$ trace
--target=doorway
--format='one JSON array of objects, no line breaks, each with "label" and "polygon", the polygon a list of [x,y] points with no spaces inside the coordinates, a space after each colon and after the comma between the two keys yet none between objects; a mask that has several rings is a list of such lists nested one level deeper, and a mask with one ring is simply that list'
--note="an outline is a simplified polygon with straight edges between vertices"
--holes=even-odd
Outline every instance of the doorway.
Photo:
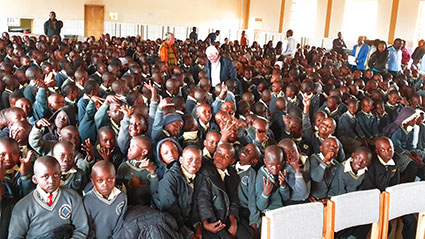
[{"label": "doorway", "polygon": [[99,39],[100,35],[104,33],[104,16],[105,10],[103,5],[84,5],[84,36],[87,37],[93,36],[97,39]]}]

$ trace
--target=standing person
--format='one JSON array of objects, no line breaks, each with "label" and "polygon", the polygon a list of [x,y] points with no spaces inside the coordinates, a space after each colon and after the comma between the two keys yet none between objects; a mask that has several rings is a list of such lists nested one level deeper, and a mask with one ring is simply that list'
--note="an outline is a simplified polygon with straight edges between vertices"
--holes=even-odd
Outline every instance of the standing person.
[{"label": "standing person", "polygon": [[208,60],[206,64],[205,69],[207,76],[211,81],[212,88],[216,86],[216,85],[226,81],[229,79],[237,79],[236,71],[232,63],[229,59],[224,57],[220,57],[218,50],[214,46],[210,46],[206,49],[206,53]]},{"label": "standing person", "polygon": [[412,55],[413,64],[417,64],[422,58],[425,53],[425,40],[421,39],[418,43],[418,46],[414,51]]},{"label": "standing person", "polygon": [[166,38],[161,45],[159,49],[159,54],[162,62],[164,62],[168,63],[169,70],[172,72],[172,71],[177,65],[177,58],[174,47],[175,39],[175,37],[173,33],[168,32],[167,34],[166,32]]},{"label": "standing person", "polygon": [[368,63],[369,69],[371,69],[375,72],[381,73],[386,73],[388,57],[389,54],[387,48],[385,41],[380,41],[378,45],[377,49],[370,57]]},{"label": "standing person", "polygon": [[197,42],[198,38],[197,30],[195,26],[194,28],[193,26],[192,31],[189,36],[189,38],[195,42]]},{"label": "standing person", "polygon": [[401,64],[405,66],[407,66],[409,64],[411,57],[409,50],[406,47],[406,40],[402,40],[401,50],[402,52],[402,59]]},{"label": "standing person", "polygon": [[242,31],[240,43],[241,46],[248,46],[247,39],[245,33],[245,31]]},{"label": "standing person", "polygon": [[51,11],[49,16],[49,20],[44,23],[44,32],[47,36],[51,37],[55,35],[60,35],[61,30],[63,26],[63,22],[56,19],[56,15],[54,11]]},{"label": "standing person", "polygon": [[398,38],[394,40],[393,45],[388,48],[389,53],[388,66],[388,70],[393,76],[397,76],[401,71],[402,53],[401,49],[402,41],[400,38]]},{"label": "standing person", "polygon": [[216,32],[211,32],[207,37],[205,40],[206,42],[209,38],[210,40],[210,44],[214,43],[215,42],[216,42],[218,35],[219,37],[220,31],[221,30],[216,30]]},{"label": "standing person", "polygon": [[293,37],[293,32],[292,30],[288,30],[286,33],[286,38],[282,44],[282,56],[294,56],[296,51],[296,41]]},{"label": "standing person", "polygon": [[359,36],[358,40],[358,44],[354,46],[351,55],[352,56],[356,58],[356,66],[355,64],[356,69],[360,70],[364,70],[365,68],[365,63],[370,47],[364,43],[365,36]]},{"label": "standing person", "polygon": [[342,33],[340,32],[338,32],[338,38],[334,39],[333,42],[333,47],[332,49],[336,52],[343,55],[344,51],[347,47],[342,37]]}]

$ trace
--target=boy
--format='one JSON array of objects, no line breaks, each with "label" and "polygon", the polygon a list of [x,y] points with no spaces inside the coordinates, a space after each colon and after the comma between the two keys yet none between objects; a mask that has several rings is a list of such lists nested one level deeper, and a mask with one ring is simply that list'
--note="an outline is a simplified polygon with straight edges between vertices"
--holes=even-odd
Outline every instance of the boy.
[{"label": "boy", "polygon": [[152,147],[152,141],[147,136],[136,136],[131,141],[127,156],[129,159],[121,164],[118,169],[118,179],[122,180],[128,190],[129,205],[151,205],[151,195],[157,191],[158,183],[159,179],[152,161],[147,156],[151,153]]},{"label": "boy", "polygon": [[372,158],[372,153],[368,148],[364,147],[359,147],[352,153],[351,157],[339,165],[336,171],[336,174],[330,188],[329,196],[339,195],[356,191],[360,190],[360,187],[362,183],[368,168],[366,168],[370,165]]},{"label": "boy", "polygon": [[261,221],[260,213],[256,205],[256,194],[255,189],[256,171],[252,166],[258,163],[258,157],[260,156],[260,152],[257,147],[253,144],[249,144],[243,147],[239,156],[239,160],[234,166],[237,173],[239,175],[240,181],[238,189],[238,195],[240,203],[240,220],[246,221],[243,225],[248,225],[252,228],[247,230],[252,232],[254,238],[257,238]]},{"label": "boy", "polygon": [[[256,190],[257,206],[260,211],[264,213],[265,211],[279,208],[284,206],[291,197],[298,198],[302,198],[307,197],[307,188],[299,167],[295,172],[295,178],[293,186],[288,185],[287,176],[287,172],[285,169],[284,171],[285,165],[283,150],[277,145],[273,145],[266,148],[264,161],[265,165],[260,168],[257,174],[256,183]],[[296,163],[298,164],[298,159],[296,159]]]},{"label": "boy", "polygon": [[338,154],[338,144],[336,138],[332,137],[329,137],[324,140],[322,145],[320,147],[320,152],[314,154],[310,157],[311,169],[310,173],[311,179],[311,201],[321,200],[329,198],[329,192],[332,181],[335,175],[338,163],[335,158]]},{"label": "boy", "polygon": [[171,214],[177,222],[180,233],[184,238],[202,237],[202,234],[198,209],[197,204],[197,196],[202,176],[198,172],[202,165],[202,157],[201,150],[195,146],[187,146],[179,160],[179,162],[174,164],[167,172],[164,177],[160,182],[158,191],[160,200],[160,206],[161,210]]},{"label": "boy", "polygon": [[32,179],[35,184],[37,184],[37,188],[17,203],[13,211],[9,229],[9,238],[86,238],[89,231],[87,216],[79,194],[71,189],[60,187],[60,174],[61,176],[60,166],[56,159],[50,156],[42,157],[35,161],[34,166],[34,175]]},{"label": "boy", "polygon": [[376,118],[373,114],[372,112],[373,106],[373,102],[370,98],[366,97],[361,102],[361,111],[357,113],[357,115],[356,132],[360,140],[364,146],[371,145],[373,145],[373,142],[378,135],[378,127]]},{"label": "boy", "polygon": [[205,165],[206,161],[212,161],[213,157],[212,156],[216,150],[217,146],[220,141],[221,137],[221,135],[219,132],[215,131],[208,131],[208,132],[204,141],[203,156],[203,165],[204,163]]},{"label": "boy", "polygon": [[[19,147],[16,141],[7,137],[3,137],[5,138],[0,138],[0,160],[1,164],[5,171],[3,184],[6,189],[4,195],[3,193],[3,198],[10,198],[17,201],[23,197],[31,192],[35,187],[31,180],[32,172],[32,165],[30,160],[32,153],[28,153],[27,157],[20,159],[20,154]],[[17,165],[20,160],[20,166]]]},{"label": "boy", "polygon": [[103,160],[97,162],[93,165],[91,181],[95,187],[85,195],[83,199],[84,206],[86,210],[90,227],[90,231],[89,238],[119,238],[121,231],[124,217],[127,207],[127,196],[117,188],[115,187],[116,173],[114,165],[107,161]]},{"label": "boy", "polygon": [[388,100],[385,106],[385,111],[388,113],[389,117],[390,123],[394,122],[397,118],[402,106],[398,103],[400,99],[400,96],[397,90],[393,90],[389,92],[387,96]]},{"label": "boy", "polygon": [[361,142],[358,140],[358,136],[356,132],[356,128],[357,122],[356,114],[358,109],[358,103],[357,99],[350,99],[348,103],[348,111],[342,114],[339,119],[337,131],[337,135],[340,139],[346,153],[347,154],[351,154],[357,148],[361,146]]},{"label": "boy", "polygon": [[200,136],[201,140],[205,140],[208,131],[213,130],[217,130],[218,128],[217,124],[215,124],[212,120],[211,122],[212,116],[211,107],[207,104],[200,104],[196,109],[196,114],[198,125],[198,129],[201,134]]},{"label": "boy", "polygon": [[378,135],[381,136],[383,135],[383,131],[384,127],[391,123],[390,122],[390,121],[388,113],[385,110],[385,106],[384,101],[380,100],[379,100],[375,102],[375,107],[374,105],[375,111],[375,112],[378,128]]},{"label": "boy", "polygon": [[81,195],[84,188],[87,182],[87,179],[83,170],[75,167],[75,159],[74,146],[71,142],[63,141],[56,144],[53,149],[53,155],[58,161],[60,165],[61,171],[61,180],[60,185],[73,189]]},{"label": "boy", "polygon": [[228,166],[235,160],[235,149],[228,143],[222,143],[217,148],[217,150],[214,154],[214,159],[213,164],[206,164],[200,171],[203,177],[200,188],[198,199],[199,213],[203,227],[202,234],[202,238],[232,238],[249,238],[249,233],[244,231],[244,227],[239,226],[240,221],[238,220],[239,214],[239,203],[237,190],[239,182],[239,178],[234,168]]}]

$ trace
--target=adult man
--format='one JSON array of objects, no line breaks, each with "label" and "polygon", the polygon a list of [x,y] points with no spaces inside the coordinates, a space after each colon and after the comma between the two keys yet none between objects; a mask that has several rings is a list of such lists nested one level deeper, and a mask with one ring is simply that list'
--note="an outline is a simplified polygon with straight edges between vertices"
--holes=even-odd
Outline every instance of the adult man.
[{"label": "adult man", "polygon": [[402,41],[400,38],[396,38],[398,39],[395,39],[393,44],[392,46],[388,48],[389,55],[388,62],[388,70],[393,76],[397,76],[400,73],[401,69],[402,53],[401,49]]},{"label": "adult man", "polygon": [[365,63],[370,47],[366,44],[364,44],[364,41],[365,37],[363,36],[359,36],[358,40],[358,44],[354,46],[352,51],[351,56],[355,57],[356,59],[356,66],[355,64],[356,69],[360,70],[364,70],[365,68]]},{"label": "adult man", "polygon": [[347,47],[342,37],[342,33],[340,32],[338,32],[338,38],[334,39],[333,42],[333,47],[332,49],[336,52],[343,55],[344,51]]},{"label": "adult man", "polygon": [[198,40],[198,35],[196,31],[197,31],[196,27],[191,28],[193,29],[189,36],[189,38],[195,42]]},{"label": "adult man", "polygon": [[60,35],[61,30],[63,26],[63,22],[56,19],[56,15],[54,11],[51,11],[49,16],[49,20],[44,23],[44,32],[47,36],[51,37],[55,35]]},{"label": "adult man", "polygon": [[165,40],[161,45],[159,49],[159,54],[162,62],[167,62],[170,70],[171,72],[177,65],[177,57],[175,53],[174,46],[173,46],[175,42],[175,37],[173,33],[168,32],[166,35],[166,39]]},{"label": "adult man", "polygon": [[211,79],[211,84],[213,88],[218,84],[226,81],[229,79],[237,79],[236,71],[234,67],[232,62],[228,59],[224,57],[220,57],[218,50],[214,46],[210,46],[206,49],[206,53],[208,60],[206,64],[205,70],[209,79]]},{"label": "adult man", "polygon": [[283,41],[282,48],[282,56],[294,56],[296,51],[296,41],[293,37],[293,32],[292,30],[288,30],[286,33],[286,37],[288,37]]},{"label": "adult man", "polygon": [[210,44],[214,43],[217,39],[218,35],[219,37],[220,31],[218,30],[215,31],[217,32],[213,32],[209,34],[205,40],[206,42],[209,38],[210,40]]}]

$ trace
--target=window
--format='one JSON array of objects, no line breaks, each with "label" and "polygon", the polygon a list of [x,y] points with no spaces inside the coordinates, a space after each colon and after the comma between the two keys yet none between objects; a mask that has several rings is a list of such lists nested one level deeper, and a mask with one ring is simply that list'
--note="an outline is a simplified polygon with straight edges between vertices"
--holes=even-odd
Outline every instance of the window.
[{"label": "window", "polygon": [[376,34],[376,30],[378,10],[378,0],[347,0],[345,5],[343,27],[343,33],[346,39],[357,39],[359,35],[366,36],[370,39],[374,39]]}]

